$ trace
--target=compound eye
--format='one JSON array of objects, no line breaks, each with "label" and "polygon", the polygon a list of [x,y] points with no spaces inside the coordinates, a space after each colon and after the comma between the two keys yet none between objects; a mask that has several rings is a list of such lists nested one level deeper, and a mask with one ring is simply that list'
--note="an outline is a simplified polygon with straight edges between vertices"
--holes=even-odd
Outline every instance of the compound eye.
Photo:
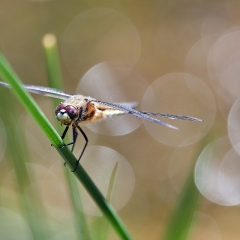
[{"label": "compound eye", "polygon": [[70,118],[74,120],[75,119],[78,117],[78,111],[76,107],[75,109],[75,107],[71,105],[67,105],[66,107],[65,105],[65,109],[68,114]]},{"label": "compound eye", "polygon": [[55,111],[59,112],[61,110],[65,108],[64,104],[60,103],[57,107]]}]

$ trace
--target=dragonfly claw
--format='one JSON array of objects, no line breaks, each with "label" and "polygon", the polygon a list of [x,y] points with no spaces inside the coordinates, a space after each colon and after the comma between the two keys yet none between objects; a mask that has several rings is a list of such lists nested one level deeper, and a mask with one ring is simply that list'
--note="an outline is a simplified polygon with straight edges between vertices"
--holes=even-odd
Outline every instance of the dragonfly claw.
[{"label": "dragonfly claw", "polygon": [[68,144],[64,144],[59,148],[65,148],[67,145]]}]

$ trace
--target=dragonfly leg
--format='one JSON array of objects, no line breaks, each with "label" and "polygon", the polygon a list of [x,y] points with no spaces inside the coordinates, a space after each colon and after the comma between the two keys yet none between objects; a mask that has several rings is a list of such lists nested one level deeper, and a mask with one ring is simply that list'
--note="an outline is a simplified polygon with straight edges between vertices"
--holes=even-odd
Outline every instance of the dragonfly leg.
[{"label": "dragonfly leg", "polygon": [[[61,138],[63,141],[65,137],[67,132],[68,132],[69,128],[69,126],[66,126],[66,127],[61,137]],[[72,144],[73,143],[67,144],[64,143],[62,147],[60,148],[63,148],[67,146]]]},{"label": "dragonfly leg", "polygon": [[[70,126],[66,126],[66,127],[61,137],[62,140],[65,138],[67,131],[68,133],[69,127]],[[67,146],[69,144],[65,144],[60,148],[63,148]],[[66,166],[66,162],[64,162],[64,166]]]},{"label": "dragonfly leg", "polygon": [[72,147],[71,152],[73,152],[73,148],[74,149],[78,134],[77,129],[76,131],[76,127],[74,124],[72,128],[73,134],[73,142],[67,145],[71,145],[72,143]]},{"label": "dragonfly leg", "polygon": [[[76,142],[77,136],[78,134],[76,130],[76,128],[73,124],[72,131],[73,129],[73,141],[67,144],[65,144],[61,147],[67,147],[65,146],[73,145],[71,151],[72,153]],[[67,126],[64,131],[61,137],[63,141],[63,139],[64,139],[69,128],[69,126]]]},{"label": "dragonfly leg", "polygon": [[78,125],[76,126],[83,136],[85,140],[85,144],[81,153],[77,161],[75,168],[72,172],[75,172],[78,166],[80,160],[86,148],[88,143],[88,139],[86,135],[82,129]]},{"label": "dragonfly leg", "polygon": [[69,128],[69,126],[66,126],[66,127],[61,137],[63,141],[63,139],[64,139]]},{"label": "dragonfly leg", "polygon": [[[72,148],[71,150],[72,152],[75,145],[76,139],[78,134],[76,130],[76,128],[77,127],[73,126],[73,142],[66,144],[63,145],[62,148],[67,146],[72,145]],[[69,126],[66,126],[66,127],[61,137],[62,139],[62,141],[65,137],[67,132],[68,132],[69,128]],[[64,166],[66,166],[66,162],[65,161]]]}]

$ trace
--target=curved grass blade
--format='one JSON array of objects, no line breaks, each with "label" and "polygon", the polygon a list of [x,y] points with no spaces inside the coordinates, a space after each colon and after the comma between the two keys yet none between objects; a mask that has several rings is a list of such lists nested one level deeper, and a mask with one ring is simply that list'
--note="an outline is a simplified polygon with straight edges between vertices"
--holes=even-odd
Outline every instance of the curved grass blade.
[{"label": "curved grass blade", "polygon": [[[163,239],[166,240],[183,240],[188,239],[191,228],[193,221],[194,214],[197,208],[200,196],[201,196],[195,184],[194,179],[194,171],[195,161],[193,161],[193,165],[190,173],[180,194],[174,210],[169,223],[167,227],[165,235]],[[209,133],[202,141],[196,155],[195,159],[197,159],[200,154],[207,144],[212,141],[212,137]]]},{"label": "curved grass blade", "polygon": [[[55,130],[46,118],[40,109],[30,95],[25,91],[21,85],[21,81],[10,66],[5,58],[1,52],[0,55],[0,77],[4,80],[8,82],[11,86],[14,93],[25,108],[42,130],[64,159],[72,171],[76,165],[76,159],[69,149],[63,146],[63,141]],[[79,180],[83,185],[95,202],[102,212],[107,218],[114,228],[117,233],[122,239],[127,240],[132,239],[130,235],[120,219],[111,206],[106,200],[82,167],[81,168],[81,164],[74,173]]]},{"label": "curved grass blade", "polygon": [[[14,184],[17,188],[14,190],[7,190],[9,195],[9,191],[12,193],[16,193],[17,198],[16,199],[20,207],[20,212],[23,216],[31,231],[33,238],[37,240],[48,239],[51,235],[47,222],[43,204],[40,200],[38,187],[36,185],[34,188],[30,187],[33,182],[36,181],[34,173],[30,171],[28,171],[27,164],[29,164],[29,158],[28,151],[24,137],[23,129],[16,127],[18,124],[18,118],[14,118],[17,114],[17,110],[13,100],[13,95],[9,96],[10,92],[0,88],[1,103],[0,112],[1,119],[5,127],[6,133],[7,138],[6,151],[8,158],[8,163],[12,170],[12,174],[14,178]],[[3,235],[3,230],[1,227],[1,238],[6,239],[11,236],[11,232],[17,229],[13,226],[11,231],[6,230]],[[2,191],[1,195],[5,195],[4,187],[0,189]],[[8,110],[11,109],[11,112]],[[6,197],[9,197],[7,194]]]},{"label": "curved grass blade", "polygon": [[[68,186],[69,196],[72,206],[73,215],[75,220],[75,226],[76,236],[81,240],[90,240],[89,232],[87,228],[87,225],[84,214],[80,209],[82,209],[82,201],[80,195],[78,184],[77,180],[72,173],[69,168],[63,166],[66,179],[66,183]],[[45,54],[46,64],[49,86],[56,89],[62,89],[63,87],[59,60],[57,46],[57,41],[55,36],[51,34],[46,34],[44,37],[42,42]],[[54,109],[59,104],[59,100],[55,98],[52,98],[53,105]],[[56,123],[59,132],[63,131],[59,123],[56,118]],[[70,141],[65,140],[68,142]]]}]

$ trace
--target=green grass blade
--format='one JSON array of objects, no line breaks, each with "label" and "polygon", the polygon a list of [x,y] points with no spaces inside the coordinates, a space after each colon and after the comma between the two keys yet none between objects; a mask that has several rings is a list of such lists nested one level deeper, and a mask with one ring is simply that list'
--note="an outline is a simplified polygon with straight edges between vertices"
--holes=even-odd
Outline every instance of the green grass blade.
[{"label": "green grass blade", "polygon": [[[167,227],[166,233],[163,239],[166,240],[184,240],[188,237],[191,230],[192,225],[193,221],[193,217],[198,205],[200,195],[199,191],[196,186],[194,180],[194,171],[195,161],[193,161],[193,165],[190,173],[180,194],[175,208],[172,215],[169,223]],[[200,154],[207,144],[212,141],[212,137],[209,133],[202,141],[199,150],[196,155],[196,160]]]},{"label": "green grass blade", "polygon": [[[17,112],[12,97],[13,97],[8,90],[4,89],[0,89],[1,101],[0,115],[3,122],[6,130],[7,142],[7,150],[8,160],[13,170],[15,177],[15,181],[17,198],[20,208],[21,213],[26,221],[31,230],[34,239],[38,240],[50,238],[49,230],[44,213],[44,208],[42,204],[39,200],[38,189],[29,187],[35,181],[35,177],[33,171],[28,171],[27,167],[27,163],[29,163],[29,158],[23,130],[16,127],[18,125],[17,120],[18,122]],[[13,232],[14,230],[16,226],[13,226]]]},{"label": "green grass blade", "polygon": [[[89,240],[90,238],[87,227],[87,225],[84,214],[80,209],[82,209],[82,203],[81,199],[77,180],[68,168],[65,168],[64,170],[69,192],[70,199],[72,204],[73,216],[74,214],[76,232],[79,240]],[[62,90],[62,85],[63,87],[62,81],[60,65],[58,54],[57,43],[56,37],[52,34],[48,34],[44,36],[44,37],[42,42],[45,54],[47,72],[48,74],[48,81],[50,87]],[[54,109],[59,103],[59,99],[52,98]],[[58,127],[58,132],[63,131],[59,123],[56,118],[56,124]],[[67,142],[69,140],[64,140]]]},{"label": "green grass blade", "polygon": [[0,77],[11,85],[12,89],[11,89],[14,93],[20,102],[35,121],[39,126],[51,142],[55,145],[59,147],[63,145],[63,142],[60,137],[56,131],[52,126],[36,103],[30,95],[22,86],[22,82],[8,63],[2,53],[0,53]]},{"label": "green grass blade", "polygon": [[113,169],[110,179],[108,189],[106,196],[106,198],[110,203],[112,192],[113,192],[114,180],[115,182],[118,166],[118,162],[116,162]]},{"label": "green grass blade", "polygon": [[[84,187],[88,192],[91,197],[92,197],[99,208],[105,216],[110,222],[116,231],[122,238],[123,239],[132,239],[130,235],[118,216],[112,207],[103,196],[96,186],[94,184],[91,179],[85,171],[80,165],[74,173],[83,185]],[[56,148],[57,150],[62,156],[66,161],[68,160],[67,164],[70,164],[70,169],[74,169],[76,163],[76,159],[69,150],[68,148]]]},{"label": "green grass blade", "polygon": [[[50,87],[55,88],[61,90],[63,89],[63,85],[60,66],[59,57],[57,46],[57,41],[55,36],[51,34],[46,34],[43,39],[42,44],[44,49],[45,55],[46,67],[48,78],[49,85]],[[54,103],[55,107],[59,104],[59,100],[55,98],[52,98]]]},{"label": "green grass blade", "polygon": [[[30,95],[27,93],[21,85],[20,79],[17,76],[6,60],[2,53],[0,53],[0,77],[6,81],[11,85],[13,91],[19,100],[36,122],[46,135],[52,144],[53,144],[64,159],[69,167],[73,170],[76,164],[76,159],[67,147],[61,148],[63,143],[60,137],[55,130],[51,125]],[[119,236],[123,239],[132,239],[130,235],[120,219],[108,202],[105,199],[101,193],[81,166],[80,165],[74,173],[79,180],[83,185],[95,202],[102,212],[107,218],[112,225]]]},{"label": "green grass blade", "polygon": [[189,230],[190,230],[193,218],[193,216],[197,206],[199,196],[199,192],[195,185],[194,180],[193,172],[192,170],[180,195],[180,197],[177,203],[177,205],[171,217],[167,230],[165,237],[162,239],[167,240],[185,240],[189,234]]}]

